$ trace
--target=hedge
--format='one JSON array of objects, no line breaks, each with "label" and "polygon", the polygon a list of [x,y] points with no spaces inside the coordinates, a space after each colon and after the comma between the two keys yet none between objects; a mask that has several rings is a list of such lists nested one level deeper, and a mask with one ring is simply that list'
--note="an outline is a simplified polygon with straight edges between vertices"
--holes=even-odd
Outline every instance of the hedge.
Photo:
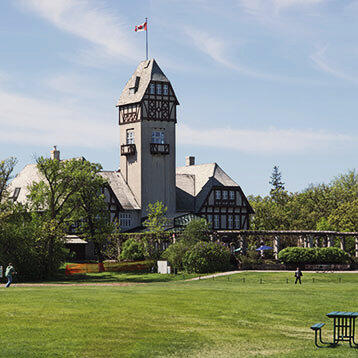
[{"label": "hedge", "polygon": [[350,258],[349,254],[339,248],[334,247],[324,248],[312,248],[292,247],[288,247],[279,252],[278,257],[279,260],[286,264],[344,264],[349,262]]},{"label": "hedge", "polygon": [[183,265],[184,269],[188,272],[201,273],[209,273],[213,272],[224,271],[230,269],[230,250],[221,243],[206,242],[200,241],[195,245],[189,248],[186,252],[183,258]]}]

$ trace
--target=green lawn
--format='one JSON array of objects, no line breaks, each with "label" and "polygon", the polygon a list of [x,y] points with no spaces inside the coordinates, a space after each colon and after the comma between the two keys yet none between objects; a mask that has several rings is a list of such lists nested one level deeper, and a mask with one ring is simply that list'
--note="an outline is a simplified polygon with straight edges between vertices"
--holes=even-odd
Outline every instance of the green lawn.
[{"label": "green lawn", "polygon": [[12,287],[6,290],[1,286],[0,324],[0,357],[161,357],[358,357],[358,351],[344,344],[334,349],[315,349],[313,342],[314,333],[309,328],[313,323],[326,322],[323,332],[324,339],[330,340],[332,323],[324,314],[334,310],[358,310],[358,274],[304,274],[302,287],[293,285],[291,273],[243,273],[233,276],[189,282],[182,281],[149,283],[144,285],[103,287],[88,286],[84,287]]}]

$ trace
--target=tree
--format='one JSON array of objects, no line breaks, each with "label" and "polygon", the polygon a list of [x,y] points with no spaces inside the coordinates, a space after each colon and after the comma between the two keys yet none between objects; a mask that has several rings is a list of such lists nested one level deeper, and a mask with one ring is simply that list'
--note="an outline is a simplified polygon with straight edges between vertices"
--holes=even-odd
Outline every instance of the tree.
[{"label": "tree", "polygon": [[159,234],[164,232],[164,230],[168,223],[168,219],[165,216],[167,209],[162,202],[158,201],[157,200],[154,204],[150,203],[148,204],[147,211],[148,216],[146,221],[144,222],[144,226],[147,228],[149,233],[155,234]]},{"label": "tree", "polygon": [[56,262],[56,249],[63,244],[65,233],[74,222],[81,222],[81,226],[87,231],[92,239],[100,238],[101,225],[105,216],[104,199],[100,192],[100,188],[104,183],[103,179],[98,177],[98,173],[102,167],[98,164],[93,164],[83,159],[73,159],[64,161],[60,161],[56,159],[46,159],[41,157],[37,159],[37,167],[43,180],[31,185],[29,198],[31,203],[31,208],[34,221],[35,220],[47,229],[48,234],[43,236],[48,252],[47,268],[51,272]]},{"label": "tree", "polygon": [[273,171],[270,178],[272,180],[268,183],[272,185],[270,192],[271,197],[278,202],[282,202],[282,198],[283,200],[285,198],[281,195],[285,193],[285,189],[284,184],[282,181],[282,176],[278,166],[273,166]]},{"label": "tree", "polygon": [[7,191],[6,191],[8,184],[8,183],[11,178],[12,173],[16,164],[17,164],[17,159],[13,157],[11,157],[0,161],[0,204],[6,197]]},{"label": "tree", "polygon": [[200,218],[190,221],[183,231],[180,237],[180,239],[189,244],[194,244],[199,241],[209,241],[211,229],[210,226],[205,219],[201,218]]}]

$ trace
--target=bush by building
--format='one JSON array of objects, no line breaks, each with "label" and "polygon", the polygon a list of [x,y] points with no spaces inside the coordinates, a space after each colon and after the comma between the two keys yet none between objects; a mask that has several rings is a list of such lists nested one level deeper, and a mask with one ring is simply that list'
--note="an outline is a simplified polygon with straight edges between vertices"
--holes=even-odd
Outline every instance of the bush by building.
[{"label": "bush by building", "polygon": [[344,264],[349,262],[350,258],[349,254],[344,251],[340,249],[335,247],[323,248],[311,248],[293,247],[289,247],[279,252],[278,257],[279,260],[286,264],[292,264],[296,265],[303,264]]},{"label": "bush by building", "polygon": [[144,247],[142,242],[133,238],[129,238],[129,239],[125,241],[122,247],[120,258],[122,260],[128,260],[133,261],[142,260],[145,258],[144,253]]},{"label": "bush by building", "polygon": [[186,271],[190,273],[209,273],[213,272],[224,271],[230,269],[230,253],[229,249],[220,243],[212,242],[205,242],[201,241],[196,244],[188,249],[183,258],[183,266]]}]

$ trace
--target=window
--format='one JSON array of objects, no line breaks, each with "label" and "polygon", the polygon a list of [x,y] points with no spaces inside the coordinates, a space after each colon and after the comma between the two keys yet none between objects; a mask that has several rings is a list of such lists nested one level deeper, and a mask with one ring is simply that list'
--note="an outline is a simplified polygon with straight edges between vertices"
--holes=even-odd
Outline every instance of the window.
[{"label": "window", "polygon": [[212,224],[212,215],[207,215],[207,222],[210,224]]},{"label": "window", "polygon": [[228,191],[224,190],[222,193],[222,198],[223,200],[227,200],[228,198]]},{"label": "window", "polygon": [[126,133],[126,144],[133,144],[135,143],[134,138],[134,130],[132,129],[128,129]]},{"label": "window", "polygon": [[240,229],[240,215],[235,215],[235,229]]},{"label": "window", "polygon": [[162,85],[161,84],[157,84],[156,87],[156,93],[159,95],[163,94],[162,93]]},{"label": "window", "polygon": [[215,193],[215,199],[217,200],[221,200],[221,191],[220,190],[216,190]]},{"label": "window", "polygon": [[168,95],[168,86],[169,85],[165,84],[163,86],[163,95]]},{"label": "window", "polygon": [[216,229],[220,227],[220,224],[219,215],[214,215],[214,228]]},{"label": "window", "polygon": [[235,192],[234,191],[231,191],[229,192],[230,200],[235,200]]},{"label": "window", "polygon": [[16,201],[19,195],[21,188],[17,188],[19,187],[15,188],[13,196],[13,201]]},{"label": "window", "polygon": [[150,143],[163,144],[165,143],[164,131],[153,131],[152,134],[152,142]]},{"label": "window", "polygon": [[150,84],[150,94],[153,94],[154,96],[155,92],[155,85],[154,84]]},{"label": "window", "polygon": [[131,226],[131,214],[129,213],[120,213],[119,215],[120,223],[120,227],[123,228],[127,228]]},{"label": "window", "polygon": [[228,215],[228,229],[233,229],[233,215]]},{"label": "window", "polygon": [[135,88],[133,87],[131,88],[129,88],[129,94],[134,94],[135,92]]}]

